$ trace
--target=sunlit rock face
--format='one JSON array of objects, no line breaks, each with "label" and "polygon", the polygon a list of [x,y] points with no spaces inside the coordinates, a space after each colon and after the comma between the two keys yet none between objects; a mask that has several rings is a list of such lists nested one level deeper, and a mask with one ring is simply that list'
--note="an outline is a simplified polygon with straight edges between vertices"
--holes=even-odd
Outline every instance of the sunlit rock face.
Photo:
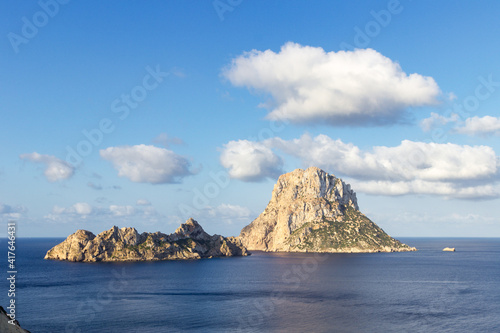
[{"label": "sunlit rock face", "polygon": [[250,224],[241,230],[240,237],[244,246],[250,250],[298,252],[388,252],[411,251],[416,250],[391,237],[359,211],[356,195],[349,185],[340,179],[316,167],[311,167],[305,170],[299,169],[280,176],[272,191],[272,197],[265,210]]},{"label": "sunlit rock face", "polygon": [[145,261],[187,259],[194,259],[229,256],[245,256],[250,254],[242,244],[241,240],[235,237],[225,237],[218,235],[211,236],[205,232],[198,222],[191,218],[181,225],[174,233],[167,235],[160,232],[139,234],[135,228],[122,228],[114,227],[97,235],[85,230],[80,230],[69,236],[66,240],[49,250],[44,259],[50,259],[83,262],[110,261]]}]

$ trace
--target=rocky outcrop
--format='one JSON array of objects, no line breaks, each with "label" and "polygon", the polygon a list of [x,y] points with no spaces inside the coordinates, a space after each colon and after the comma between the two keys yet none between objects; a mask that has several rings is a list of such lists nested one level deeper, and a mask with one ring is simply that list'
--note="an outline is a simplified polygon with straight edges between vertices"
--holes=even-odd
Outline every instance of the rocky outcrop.
[{"label": "rocky outcrop", "polygon": [[81,262],[112,261],[145,261],[206,258],[232,256],[245,256],[249,254],[239,238],[231,237],[225,237],[218,235],[209,236],[195,220],[189,219],[176,230],[173,234],[167,235],[160,232],[139,234],[135,228],[122,228],[114,227],[97,235],[85,230],[80,230],[69,236],[66,240],[49,250],[44,259],[63,260]]},{"label": "rocky outcrop", "polygon": [[396,240],[391,237],[359,211],[356,195],[349,185],[337,178],[316,167],[311,167],[306,170],[298,169],[292,172],[280,176],[274,187],[271,199],[264,211],[250,224],[242,229],[240,236],[244,246],[251,250],[298,252],[388,252],[411,251],[417,250]]},{"label": "rocky outcrop", "polygon": [[0,332],[3,333],[30,333],[29,331],[22,328],[20,326],[19,322],[16,320],[12,320],[7,314],[3,307],[0,306]]}]

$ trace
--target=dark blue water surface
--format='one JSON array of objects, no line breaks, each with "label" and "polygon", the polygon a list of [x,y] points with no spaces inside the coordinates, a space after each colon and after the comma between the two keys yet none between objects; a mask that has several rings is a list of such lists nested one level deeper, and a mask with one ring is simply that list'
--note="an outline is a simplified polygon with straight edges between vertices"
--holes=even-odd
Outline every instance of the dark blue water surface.
[{"label": "dark blue water surface", "polygon": [[[18,271],[16,302],[16,313],[21,325],[35,333],[80,332],[84,333],[103,332],[391,332],[500,332],[500,239],[451,239],[415,238],[402,241],[418,248],[418,252],[402,253],[353,254],[283,254],[255,252],[251,257],[218,258],[190,261],[140,262],[136,263],[74,263],[42,260],[46,251],[63,239],[18,239],[17,257]],[[6,240],[0,242],[4,275],[7,275]],[[6,278],[1,294],[0,304],[6,307],[8,300]],[[445,246],[457,247],[457,252],[441,252]]]}]

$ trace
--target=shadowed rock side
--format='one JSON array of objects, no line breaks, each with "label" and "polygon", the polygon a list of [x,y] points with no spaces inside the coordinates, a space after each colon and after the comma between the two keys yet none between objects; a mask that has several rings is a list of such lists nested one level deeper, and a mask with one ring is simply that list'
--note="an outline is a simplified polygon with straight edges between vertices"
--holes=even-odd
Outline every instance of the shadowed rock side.
[{"label": "shadowed rock side", "polygon": [[230,256],[245,256],[250,254],[237,237],[225,237],[218,235],[211,236],[204,231],[197,221],[190,219],[176,230],[173,234],[167,235],[160,232],[139,234],[135,228],[122,228],[114,227],[97,235],[85,230],[80,230],[69,236],[66,240],[49,250],[44,259],[51,259],[81,262],[112,261],[145,261],[206,258]]},{"label": "shadowed rock side", "polygon": [[31,332],[20,327],[19,322],[16,320],[11,320],[11,319],[7,314],[3,307],[0,306],[0,332],[3,333],[29,333]]},{"label": "shadowed rock side", "polygon": [[415,251],[416,249],[400,242],[387,235],[384,231],[359,211],[356,195],[347,184],[340,179],[316,167],[311,167],[306,170],[298,169],[292,172],[280,176],[272,191],[272,197],[265,210],[250,224],[242,229],[240,236],[245,247],[250,250],[300,252],[388,252]]}]

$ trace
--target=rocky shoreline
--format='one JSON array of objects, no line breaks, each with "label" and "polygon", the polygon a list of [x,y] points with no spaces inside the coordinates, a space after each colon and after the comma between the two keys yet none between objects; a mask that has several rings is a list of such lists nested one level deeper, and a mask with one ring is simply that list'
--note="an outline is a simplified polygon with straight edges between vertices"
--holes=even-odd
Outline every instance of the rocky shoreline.
[{"label": "rocky shoreline", "polygon": [[0,332],[3,333],[29,333],[31,332],[22,328],[17,320],[13,320],[8,316],[6,311],[5,310],[1,305],[0,308]]}]

